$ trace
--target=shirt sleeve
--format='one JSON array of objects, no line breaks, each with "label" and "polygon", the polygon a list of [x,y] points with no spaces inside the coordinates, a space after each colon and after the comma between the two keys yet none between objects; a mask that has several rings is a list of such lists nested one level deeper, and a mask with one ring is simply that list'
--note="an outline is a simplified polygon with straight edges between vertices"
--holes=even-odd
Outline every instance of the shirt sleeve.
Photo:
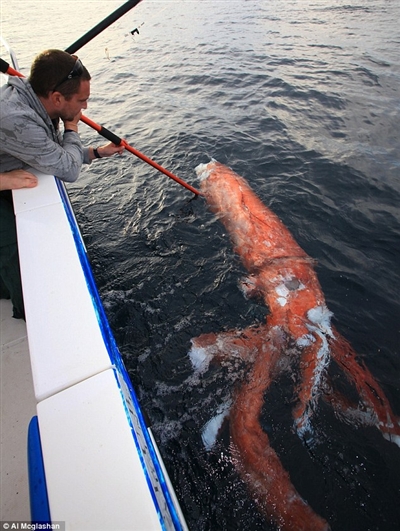
[{"label": "shirt sleeve", "polygon": [[61,145],[49,137],[48,125],[33,111],[22,113],[12,113],[3,118],[0,134],[0,139],[3,151],[23,162],[27,167],[31,167],[43,173],[53,175],[66,182],[73,182],[77,180],[85,157],[84,150],[78,133],[72,131],[65,134]]}]

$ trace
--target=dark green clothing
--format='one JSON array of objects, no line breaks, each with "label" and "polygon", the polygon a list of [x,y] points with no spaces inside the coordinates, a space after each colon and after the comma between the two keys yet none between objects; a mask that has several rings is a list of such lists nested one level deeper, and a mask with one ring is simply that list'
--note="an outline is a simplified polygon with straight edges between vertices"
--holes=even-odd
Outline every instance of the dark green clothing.
[{"label": "dark green clothing", "polygon": [[19,262],[15,221],[15,216],[13,207],[11,191],[4,191],[0,193],[0,294],[1,298],[11,299],[13,306],[13,317],[25,319],[22,289]]}]

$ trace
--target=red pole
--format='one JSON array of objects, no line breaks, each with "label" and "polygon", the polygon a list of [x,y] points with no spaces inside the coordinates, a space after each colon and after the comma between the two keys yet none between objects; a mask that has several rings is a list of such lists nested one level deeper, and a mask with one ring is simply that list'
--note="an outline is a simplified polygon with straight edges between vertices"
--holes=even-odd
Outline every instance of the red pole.
[{"label": "red pole", "polygon": [[89,126],[96,130],[101,135],[112,142],[117,145],[122,145],[133,154],[145,162],[172,179],[196,195],[202,195],[202,193],[178,177],[168,170],[159,165],[159,164],[131,146],[130,144],[102,126],[96,123],[90,119],[82,115],[81,120]]},{"label": "red pole", "polygon": [[174,180],[181,185],[192,192],[196,195],[202,195],[202,193],[172,173],[168,170],[164,168],[154,161],[131,146],[123,139],[122,142],[126,149],[139,158],[159,171],[163,173],[167,176]]},{"label": "red pole", "polygon": [[2,59],[0,59],[0,71],[4,73],[5,74],[19,77],[23,77],[25,76],[10,66],[7,62]]},{"label": "red pole", "polygon": [[[107,129],[88,118],[83,115],[81,117],[81,121],[95,130],[101,135],[110,141],[117,145],[122,145],[133,154],[142,160],[178,183],[196,195],[202,195],[202,193],[178,177],[168,170],[164,168],[154,161],[131,146],[123,139],[122,139]],[[0,58],[0,71],[6,74],[20,77],[24,77],[23,75],[13,68],[4,60]]]}]

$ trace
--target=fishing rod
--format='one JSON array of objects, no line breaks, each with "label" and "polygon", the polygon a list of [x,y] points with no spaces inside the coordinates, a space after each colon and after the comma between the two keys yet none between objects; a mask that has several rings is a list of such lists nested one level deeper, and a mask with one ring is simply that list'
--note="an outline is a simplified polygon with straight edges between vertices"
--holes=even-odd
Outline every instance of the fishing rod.
[{"label": "fishing rod", "polygon": [[[122,145],[127,150],[142,160],[181,185],[196,195],[202,195],[202,193],[151,159],[134,148],[127,142],[116,135],[106,128],[100,125],[88,118],[82,115],[80,120],[98,132],[102,136],[111,142],[118,146]],[[23,77],[25,76],[12,67],[4,60],[0,57],[0,71],[8,75]]]},{"label": "fishing rod", "polygon": [[130,0],[121,6],[90,30],[84,35],[66,49],[64,50],[68,53],[72,54],[82,47],[108,27],[121,17],[131,9],[137,5],[141,0]]}]

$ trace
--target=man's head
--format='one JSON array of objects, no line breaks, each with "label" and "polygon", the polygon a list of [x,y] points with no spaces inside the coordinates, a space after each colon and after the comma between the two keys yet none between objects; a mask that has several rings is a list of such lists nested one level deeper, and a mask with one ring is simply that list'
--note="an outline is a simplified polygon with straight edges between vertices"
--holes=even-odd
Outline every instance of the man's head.
[{"label": "man's head", "polygon": [[77,57],[60,50],[47,50],[37,56],[32,65],[29,81],[33,89],[43,104],[52,119],[60,118],[64,121],[73,121],[83,109],[87,109],[87,102],[90,95],[90,74]]},{"label": "man's head", "polygon": [[39,96],[46,98],[53,92],[58,91],[67,99],[79,91],[81,81],[88,81],[92,78],[89,73],[78,58],[66,52],[59,50],[52,49],[43,52],[36,57],[32,65],[29,80],[34,92]]}]

